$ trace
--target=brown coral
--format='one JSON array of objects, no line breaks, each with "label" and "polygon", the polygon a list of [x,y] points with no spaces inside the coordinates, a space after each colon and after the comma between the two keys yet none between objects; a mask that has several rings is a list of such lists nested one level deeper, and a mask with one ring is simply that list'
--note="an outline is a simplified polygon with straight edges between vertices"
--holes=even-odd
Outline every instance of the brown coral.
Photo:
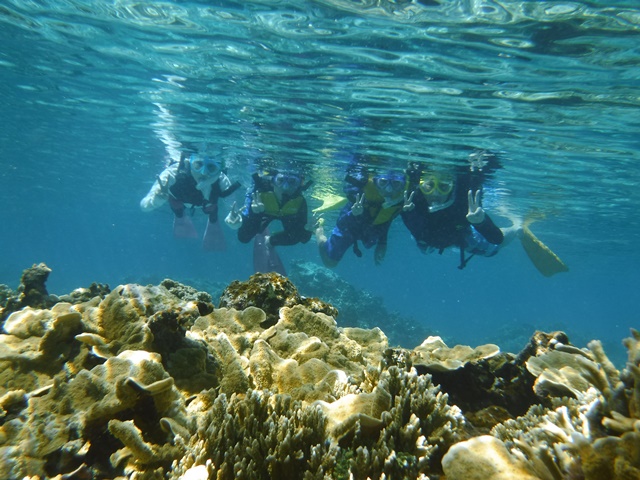
[{"label": "brown coral", "polygon": [[252,306],[261,308],[266,314],[266,326],[274,324],[279,319],[279,309],[283,307],[291,307],[295,305],[303,305],[308,307],[311,311],[323,313],[335,317],[339,314],[334,307],[316,298],[301,297],[292,282],[282,275],[273,272],[271,273],[258,273],[251,276],[247,282],[234,281],[225,289],[220,299],[219,307],[233,308],[240,311]]}]

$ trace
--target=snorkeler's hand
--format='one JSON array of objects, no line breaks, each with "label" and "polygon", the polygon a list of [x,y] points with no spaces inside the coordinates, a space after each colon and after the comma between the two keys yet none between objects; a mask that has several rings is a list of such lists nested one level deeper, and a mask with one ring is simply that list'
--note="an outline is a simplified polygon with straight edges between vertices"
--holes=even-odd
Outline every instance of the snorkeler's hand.
[{"label": "snorkeler's hand", "polygon": [[265,207],[263,202],[261,200],[258,192],[253,192],[252,197],[251,208],[252,212],[257,214],[262,213],[265,211]]},{"label": "snorkeler's hand", "polygon": [[231,210],[225,219],[225,223],[231,228],[235,230],[239,229],[242,224],[242,218],[237,209],[237,205],[235,201],[232,206]]},{"label": "snorkeler's hand", "polygon": [[376,265],[380,265],[382,262],[386,254],[387,247],[387,243],[377,243],[374,253],[374,261]]},{"label": "snorkeler's hand", "polygon": [[205,205],[204,205],[202,209],[205,214],[210,215],[215,213],[217,214],[218,207],[217,203],[209,203]]},{"label": "snorkeler's hand", "polygon": [[163,182],[161,176],[157,174],[156,178],[159,188],[159,195],[163,197],[168,197],[170,194],[169,186],[171,178],[172,178],[171,175],[168,175],[165,182]]},{"label": "snorkeler's hand", "polygon": [[479,224],[483,222],[485,218],[485,212],[480,203],[481,192],[480,190],[476,191],[474,196],[473,191],[469,190],[468,193],[468,202],[469,208],[468,212],[466,216],[467,220],[472,224]]},{"label": "snorkeler's hand", "polygon": [[316,240],[318,243],[322,243],[326,242],[327,239],[325,234],[324,233],[324,221],[325,221],[323,217],[319,217],[314,227],[314,233]]},{"label": "snorkeler's hand", "polygon": [[359,216],[363,214],[364,210],[364,206],[363,204],[365,199],[365,195],[363,192],[359,197],[356,193],[356,200],[351,209],[351,213],[355,216]]},{"label": "snorkeler's hand", "polygon": [[415,191],[412,191],[410,195],[408,195],[408,191],[406,189],[404,192],[404,201],[402,210],[403,212],[407,212],[411,211],[415,208],[415,204],[413,202]]}]

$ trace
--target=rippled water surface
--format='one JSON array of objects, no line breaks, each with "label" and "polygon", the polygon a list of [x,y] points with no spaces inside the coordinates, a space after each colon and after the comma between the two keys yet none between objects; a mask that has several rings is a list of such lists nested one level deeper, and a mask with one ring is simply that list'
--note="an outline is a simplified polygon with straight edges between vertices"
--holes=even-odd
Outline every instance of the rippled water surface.
[{"label": "rippled water surface", "polygon": [[[536,233],[570,265],[570,273],[547,279],[540,278],[515,246],[490,259],[479,259],[460,273],[454,255],[424,259],[412,245],[400,223],[392,230],[397,246],[381,269],[374,269],[370,258],[347,258],[336,271],[357,285],[383,294],[388,305],[419,321],[426,321],[451,339],[472,342],[465,334],[491,339],[490,332],[528,325],[583,331],[585,337],[611,335],[615,344],[638,319],[634,297],[637,284],[640,193],[640,89],[640,9],[634,1],[547,2],[475,1],[311,1],[175,2],[2,0],[0,4],[0,105],[2,110],[0,196],[3,201],[0,282],[15,285],[22,269],[40,260],[52,265],[51,286],[69,290],[92,281],[117,283],[146,276],[245,278],[251,273],[248,251],[234,245],[229,233],[230,255],[215,258],[172,242],[169,213],[147,216],[138,211],[138,203],[173,150],[183,145],[203,144],[224,147],[231,174],[248,182],[247,168],[258,159],[302,163],[315,181],[313,192],[341,191],[343,163],[348,154],[366,155],[377,165],[404,167],[409,160],[438,164],[460,163],[475,148],[498,150],[503,166],[489,184],[484,204],[498,223],[507,224],[506,215],[542,214],[544,220],[535,224]],[[312,244],[282,254],[317,261]]]}]

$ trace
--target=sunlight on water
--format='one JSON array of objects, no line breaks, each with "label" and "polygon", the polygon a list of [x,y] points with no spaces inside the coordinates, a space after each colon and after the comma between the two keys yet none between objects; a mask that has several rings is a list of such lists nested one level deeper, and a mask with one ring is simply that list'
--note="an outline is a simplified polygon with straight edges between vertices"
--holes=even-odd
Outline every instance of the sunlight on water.
[{"label": "sunlight on water", "polygon": [[[491,204],[522,215],[534,210],[556,219],[556,235],[590,234],[584,225],[595,222],[611,232],[617,244],[633,248],[640,238],[637,230],[620,234],[638,204],[638,110],[636,41],[640,27],[640,13],[633,2],[583,4],[578,2],[408,1],[224,2],[208,5],[187,2],[6,1],[0,13],[7,48],[0,61],[3,76],[18,87],[4,96],[22,95],[25,113],[42,106],[59,113],[62,122],[84,114],[97,123],[105,136],[127,134],[129,158],[159,164],[174,157],[181,144],[209,143],[226,146],[230,166],[243,168],[259,159],[301,162],[333,192],[341,188],[340,166],[353,154],[368,155],[376,164],[402,168],[410,161],[450,164],[464,162],[469,152],[476,148],[500,151],[503,165],[494,190],[486,192]],[[168,147],[164,160],[149,160],[149,150]],[[39,134],[50,145],[59,140],[44,124]],[[594,242],[578,237],[577,244]]]}]

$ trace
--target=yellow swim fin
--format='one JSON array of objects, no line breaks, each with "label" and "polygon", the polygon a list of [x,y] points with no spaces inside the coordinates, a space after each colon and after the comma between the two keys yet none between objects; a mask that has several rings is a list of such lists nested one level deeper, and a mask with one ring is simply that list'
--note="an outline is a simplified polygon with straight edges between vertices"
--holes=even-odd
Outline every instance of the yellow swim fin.
[{"label": "yellow swim fin", "polygon": [[567,272],[569,269],[565,263],[548,247],[533,234],[529,227],[532,221],[530,220],[524,222],[521,239],[521,243],[526,253],[538,271],[548,278],[556,273]]},{"label": "yellow swim fin", "polygon": [[324,203],[319,207],[313,209],[313,214],[321,213],[342,208],[347,203],[348,199],[342,196],[330,193],[328,193],[321,196],[313,196]]}]

